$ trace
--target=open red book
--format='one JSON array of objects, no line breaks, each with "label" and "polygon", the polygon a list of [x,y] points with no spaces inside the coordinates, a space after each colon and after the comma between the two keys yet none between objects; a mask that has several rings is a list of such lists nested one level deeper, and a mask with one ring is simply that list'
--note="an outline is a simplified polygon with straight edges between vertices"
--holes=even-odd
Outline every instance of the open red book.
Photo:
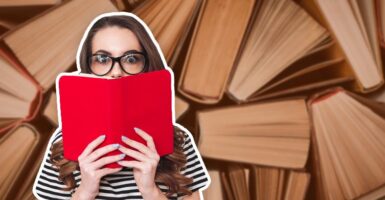
[{"label": "open red book", "polygon": [[[155,71],[114,79],[71,74],[61,74],[58,78],[58,95],[63,138],[64,158],[70,160],[77,161],[78,157],[83,151],[89,143],[104,133],[106,137],[104,141],[99,147],[114,143],[118,143],[127,147],[131,148],[120,139],[122,135],[146,145],[146,142],[134,131],[134,127],[140,128],[152,136],[158,153],[161,156],[173,153],[173,144],[172,95],[171,73],[165,69]],[[105,155],[105,156],[121,154],[121,151],[116,150]],[[116,162],[105,166],[108,167],[121,167]],[[135,160],[132,157],[126,156],[123,160]]]}]

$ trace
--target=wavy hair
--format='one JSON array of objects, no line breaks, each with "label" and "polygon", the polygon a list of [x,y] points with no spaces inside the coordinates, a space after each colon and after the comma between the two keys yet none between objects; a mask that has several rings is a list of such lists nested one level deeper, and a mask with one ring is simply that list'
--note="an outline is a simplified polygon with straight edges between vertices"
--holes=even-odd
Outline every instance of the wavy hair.
[{"label": "wavy hair", "polygon": [[[126,28],[135,33],[143,49],[148,56],[148,65],[145,72],[160,70],[165,68],[157,49],[144,27],[133,17],[122,15],[102,17],[91,27],[80,51],[80,69],[82,73],[90,73],[89,68],[89,62],[87,58],[92,52],[92,40],[95,34],[100,30],[107,27],[117,26],[121,28]],[[190,195],[192,193],[187,186],[192,183],[192,179],[181,174],[180,170],[184,167],[187,162],[187,158],[183,151],[183,146],[185,138],[182,130],[176,126],[174,126],[174,153],[167,155],[161,157],[158,164],[154,181],[164,183],[169,189],[166,195],[169,197],[175,193]],[[59,171],[59,179],[67,185],[66,190],[71,190],[75,188],[75,180],[72,172],[76,170],[80,170],[78,162],[66,160],[63,155],[63,145],[61,140],[51,146],[52,155],[50,159],[53,164]]]}]

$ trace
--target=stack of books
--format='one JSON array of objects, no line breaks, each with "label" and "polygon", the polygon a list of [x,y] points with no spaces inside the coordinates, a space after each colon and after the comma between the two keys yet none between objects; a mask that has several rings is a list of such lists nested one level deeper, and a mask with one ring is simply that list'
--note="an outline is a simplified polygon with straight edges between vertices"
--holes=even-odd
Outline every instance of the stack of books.
[{"label": "stack of books", "polygon": [[149,26],[175,76],[175,120],[191,131],[210,175],[211,184],[203,193],[205,199],[255,199],[260,200],[323,199],[385,199],[385,86],[384,82],[385,34],[385,4],[382,0],[365,1],[343,0],[176,0],[110,0],[102,1],[80,0],[50,0],[12,1],[0,0],[0,149],[1,153],[0,199],[33,199],[32,185],[44,154],[49,138],[59,124],[56,101],[55,80],[59,73],[77,70],[75,63],[77,49],[88,24],[99,14],[114,11],[125,11],[134,13]]}]

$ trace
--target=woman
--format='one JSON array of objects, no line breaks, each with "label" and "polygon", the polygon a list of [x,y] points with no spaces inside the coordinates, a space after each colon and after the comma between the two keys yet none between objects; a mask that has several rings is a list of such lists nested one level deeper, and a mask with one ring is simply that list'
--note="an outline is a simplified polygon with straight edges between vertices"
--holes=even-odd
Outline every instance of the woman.
[{"label": "woman", "polygon": [[[63,156],[62,134],[60,128],[53,134],[48,144],[47,151],[34,184],[33,193],[40,199],[200,199],[200,189],[209,185],[209,176],[190,133],[179,125],[174,124],[174,153],[160,157],[157,153],[151,136],[139,127],[134,130],[147,142],[147,146],[135,141],[122,138],[122,142],[136,149],[137,152],[118,144],[97,147],[104,141],[105,136],[98,137],[87,146],[79,157],[77,162],[66,160]],[[103,77],[116,78],[135,75],[165,68],[163,56],[158,51],[153,38],[146,29],[150,30],[136,16],[129,13],[117,12],[98,16],[90,25],[83,37],[82,44],[79,48],[77,60],[77,65],[82,73],[88,73]],[[104,164],[116,162],[122,167],[114,169],[103,168]],[[117,149],[123,153],[119,155],[101,157],[101,156]],[[121,161],[127,155],[133,157],[137,161]]]}]

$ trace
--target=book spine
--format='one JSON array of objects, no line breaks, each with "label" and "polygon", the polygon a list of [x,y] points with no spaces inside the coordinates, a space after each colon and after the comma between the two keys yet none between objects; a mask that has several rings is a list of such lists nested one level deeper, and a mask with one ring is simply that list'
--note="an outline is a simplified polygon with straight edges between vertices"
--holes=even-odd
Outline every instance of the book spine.
[{"label": "book spine", "polygon": [[123,91],[123,85],[122,87],[123,82],[122,82],[119,79],[115,80],[107,80],[105,81],[110,81],[109,87],[110,85],[109,91],[106,91],[106,95],[109,95],[107,99],[108,99],[107,105],[106,106],[110,109],[106,112],[110,115],[107,116],[110,124],[111,130],[106,130],[111,133],[107,133],[110,137],[110,139],[116,142],[117,141],[121,141],[120,136],[125,130],[120,129],[125,126],[122,124],[124,124],[126,120],[122,114],[124,112],[117,112],[118,110],[122,110],[125,105],[124,95],[123,93],[128,91]]}]

